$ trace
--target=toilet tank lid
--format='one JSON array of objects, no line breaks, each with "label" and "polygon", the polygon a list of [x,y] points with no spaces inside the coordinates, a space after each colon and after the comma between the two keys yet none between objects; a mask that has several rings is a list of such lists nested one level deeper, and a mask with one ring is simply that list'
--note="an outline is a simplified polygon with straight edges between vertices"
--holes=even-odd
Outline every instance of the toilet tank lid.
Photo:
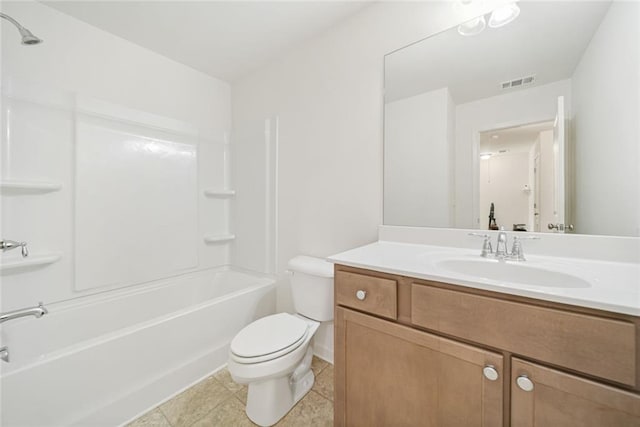
[{"label": "toilet tank lid", "polygon": [[300,255],[293,258],[289,261],[288,266],[289,269],[295,272],[303,273],[319,277],[332,278],[334,275],[334,264],[323,259],[309,256]]}]

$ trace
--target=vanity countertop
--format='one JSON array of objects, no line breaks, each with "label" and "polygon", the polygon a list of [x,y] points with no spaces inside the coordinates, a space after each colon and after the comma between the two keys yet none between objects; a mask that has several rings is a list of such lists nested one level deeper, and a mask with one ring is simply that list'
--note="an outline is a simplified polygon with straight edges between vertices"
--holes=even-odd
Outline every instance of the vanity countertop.
[{"label": "vanity countertop", "polygon": [[[474,288],[620,313],[640,316],[640,264],[636,263],[589,260],[576,258],[551,257],[536,255],[527,255],[527,261],[501,261],[481,257],[478,250],[384,241],[380,241],[328,257],[329,262],[393,274],[449,283]],[[509,279],[501,278],[497,271],[502,271],[507,278],[513,272],[532,278],[532,283],[522,283]],[[544,282],[545,275],[538,272],[555,275],[560,278],[559,282],[567,285],[550,286]],[[477,274],[458,271],[446,267],[453,265],[480,267]]]}]

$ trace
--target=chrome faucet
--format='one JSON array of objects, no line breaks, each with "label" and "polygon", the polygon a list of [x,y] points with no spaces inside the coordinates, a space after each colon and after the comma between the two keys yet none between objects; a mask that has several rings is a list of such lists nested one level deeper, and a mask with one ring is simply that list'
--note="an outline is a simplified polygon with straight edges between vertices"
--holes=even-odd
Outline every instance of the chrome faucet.
[{"label": "chrome faucet", "polygon": [[38,306],[22,309],[20,309],[4,313],[0,313],[0,323],[4,323],[4,322],[18,318],[29,316],[33,316],[39,318],[46,314],[48,314],[48,310],[44,306],[41,301]]},{"label": "chrome faucet", "polygon": [[10,240],[6,240],[2,239],[4,240],[0,240],[0,248],[1,248],[3,252],[14,249],[18,247],[21,247],[21,251],[22,257],[27,257],[29,254],[27,247],[27,242],[21,242]]},{"label": "chrome faucet", "polygon": [[494,253],[492,249],[491,240],[489,234],[469,232],[469,235],[484,238],[481,254],[481,256],[486,258],[492,255],[497,259],[503,261],[507,260],[512,261],[526,261],[523,250],[522,241],[524,239],[539,240],[540,238],[536,236],[514,236],[511,251],[508,250],[508,235],[502,226],[497,236],[496,249]]},{"label": "chrome faucet", "polygon": [[471,236],[480,237],[484,239],[481,253],[481,256],[485,258],[494,253],[493,252],[489,234],[471,232],[471,233],[468,234]]},{"label": "chrome faucet", "polygon": [[496,246],[495,257],[499,259],[505,259],[509,254],[507,247],[507,233],[504,229],[503,225],[498,233]]}]

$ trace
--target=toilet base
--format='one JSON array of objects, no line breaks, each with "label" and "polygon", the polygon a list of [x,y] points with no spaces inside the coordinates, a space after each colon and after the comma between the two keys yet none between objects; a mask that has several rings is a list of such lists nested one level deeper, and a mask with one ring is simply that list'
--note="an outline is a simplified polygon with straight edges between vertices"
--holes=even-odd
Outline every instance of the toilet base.
[{"label": "toilet base", "polygon": [[305,356],[293,373],[282,377],[274,378],[265,381],[249,383],[246,409],[246,413],[250,420],[256,424],[265,427],[274,425],[290,411],[296,403],[310,391],[314,383],[315,379],[311,366],[311,361],[313,354],[311,347],[309,347]]}]

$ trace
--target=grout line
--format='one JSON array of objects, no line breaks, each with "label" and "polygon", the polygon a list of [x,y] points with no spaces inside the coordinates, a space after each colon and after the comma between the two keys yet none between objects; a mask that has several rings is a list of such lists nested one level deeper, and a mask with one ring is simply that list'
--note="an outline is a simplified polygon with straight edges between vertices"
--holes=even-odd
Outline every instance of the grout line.
[{"label": "grout line", "polygon": [[[215,377],[215,373],[211,375],[204,380],[198,383],[193,386],[194,387],[201,383],[210,379],[214,381],[231,394],[227,398],[222,400],[217,404],[208,412],[201,417],[195,420],[186,427],[190,427],[192,426],[206,417],[210,414],[217,410],[226,402],[234,396],[234,393],[227,387],[217,378]],[[175,425],[171,427],[176,427]]]},{"label": "grout line", "polygon": [[169,426],[173,427],[173,425],[162,411],[158,406],[157,408],[156,408],[162,417],[166,422]]},{"label": "grout line", "polygon": [[160,406],[156,407],[156,408],[171,427],[175,427],[171,421],[169,419]]},{"label": "grout line", "polygon": [[[195,420],[190,424],[187,427],[191,426],[205,418],[213,412],[217,410],[226,402],[234,398],[244,407],[245,403],[240,398],[240,393],[244,391],[244,387],[234,391],[228,387],[219,379],[215,375],[222,371],[219,371],[205,378],[201,381],[184,390],[179,394],[175,396],[171,399],[156,407],[131,422],[131,423],[135,422],[141,418],[146,416],[157,410],[165,420],[170,427],[177,427],[169,419],[162,409],[161,406],[177,398],[189,390],[211,379],[221,386],[231,394],[230,396],[220,402],[209,411],[201,417]],[[322,399],[325,400],[331,404],[332,408],[334,407],[334,402],[330,399],[318,391],[312,389],[307,393],[313,393]],[[327,369],[330,364],[322,359],[319,359],[326,363],[322,368],[317,371],[316,378]],[[291,411],[279,421],[280,422],[290,415]],[[293,410],[302,400],[291,409]],[[243,411],[243,416],[247,418],[245,413]]]},{"label": "grout line", "polygon": [[[233,394],[223,400],[208,412],[206,413],[201,417],[195,420],[190,424],[185,427],[189,427],[194,425],[216,411],[220,409],[222,405],[232,399],[233,399],[234,395]],[[230,391],[229,389],[225,387],[228,391]]]}]

